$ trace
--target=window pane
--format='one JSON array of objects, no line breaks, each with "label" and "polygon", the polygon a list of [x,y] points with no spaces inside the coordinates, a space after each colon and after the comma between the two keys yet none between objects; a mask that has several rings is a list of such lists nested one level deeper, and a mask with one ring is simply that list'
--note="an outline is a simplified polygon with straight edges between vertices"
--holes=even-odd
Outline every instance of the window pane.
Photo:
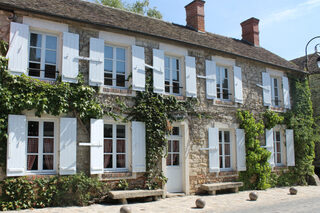
[{"label": "window pane", "polygon": [[107,85],[112,86],[113,85],[112,74],[113,73],[104,73],[104,85]]},{"label": "window pane", "polygon": [[45,63],[56,64],[56,51],[46,50],[46,52]]},{"label": "window pane", "polygon": [[31,33],[30,38],[30,46],[37,47],[41,47],[42,39],[42,35],[33,33]]},{"label": "window pane", "polygon": [[227,78],[228,78],[228,69],[226,68],[224,68],[224,77]]},{"label": "window pane", "polygon": [[43,130],[44,132],[44,136],[48,136],[53,137],[54,135],[54,123],[52,122],[44,122],[44,126]]},{"label": "window pane", "polygon": [[104,153],[112,153],[113,151],[113,141],[110,139],[105,139],[104,142]]},{"label": "window pane", "polygon": [[113,137],[112,134],[113,136],[112,125],[111,124],[105,124],[104,127],[104,138],[112,138]]},{"label": "window pane", "polygon": [[180,93],[180,87],[179,83],[175,82],[173,82],[173,93],[178,94]]},{"label": "window pane", "polygon": [[274,79],[274,87],[278,87],[278,83],[277,79]]},{"label": "window pane", "polygon": [[216,70],[216,76],[217,84],[220,84],[220,67],[217,67]]},{"label": "window pane", "polygon": [[28,140],[27,153],[38,153],[38,138],[28,138]]},{"label": "window pane", "polygon": [[171,140],[168,140],[168,152],[171,152],[172,148],[171,150],[172,142]]},{"label": "window pane", "polygon": [[180,135],[179,132],[179,127],[173,127],[172,131],[172,135],[176,135],[179,136]]},{"label": "window pane", "polygon": [[125,138],[125,125],[117,125],[117,138]]},{"label": "window pane", "polygon": [[173,140],[173,152],[179,152],[179,141],[175,140],[174,142]]},{"label": "window pane", "polygon": [[169,70],[170,66],[170,61],[169,57],[166,56],[165,59],[165,68],[168,68]]},{"label": "window pane", "polygon": [[34,63],[29,63],[29,76],[40,77],[40,64]]},{"label": "window pane", "polygon": [[50,78],[55,79],[56,77],[56,66],[52,65],[45,65],[45,78]]},{"label": "window pane", "polygon": [[53,155],[44,155],[43,158],[43,170],[53,170]]},{"label": "window pane", "polygon": [[121,87],[125,87],[125,75],[117,75],[116,78],[116,86]]},{"label": "window pane", "polygon": [[118,73],[120,73],[124,74],[125,72],[125,62],[117,61],[116,65],[117,64],[116,72]]},{"label": "window pane", "polygon": [[34,48],[30,48],[30,53],[29,58],[30,56],[29,60],[32,61],[36,62],[40,62],[41,58],[41,49]]},{"label": "window pane", "polygon": [[125,140],[117,140],[117,153],[126,153],[126,151]]},{"label": "window pane", "polygon": [[277,131],[276,134],[276,141],[280,141],[281,139],[280,132]]},{"label": "window pane", "polygon": [[227,90],[223,90],[223,99],[229,99],[229,91]]},{"label": "window pane", "polygon": [[125,168],[125,155],[121,154],[118,154],[117,157],[117,168]]},{"label": "window pane", "polygon": [[39,122],[33,121],[29,121],[28,124],[28,136],[39,136]]},{"label": "window pane", "polygon": [[220,168],[223,168],[223,157],[221,155],[219,159],[220,164]]},{"label": "window pane", "polygon": [[223,154],[228,155],[230,155],[230,144],[225,144],[224,148],[225,146],[225,151],[224,149],[225,153]]},{"label": "window pane", "polygon": [[173,71],[173,75],[172,80],[175,81],[179,81],[179,72],[177,71]]},{"label": "window pane", "polygon": [[113,155],[111,155],[107,154],[109,155],[104,155],[104,168],[110,168],[114,167],[112,166],[113,164],[112,159],[113,161],[112,156]]},{"label": "window pane", "polygon": [[43,153],[54,153],[54,139],[52,138],[44,138],[43,141]]},{"label": "window pane", "polygon": [[221,156],[223,154],[222,149],[222,143],[220,143],[219,146],[219,152]]},{"label": "window pane", "polygon": [[281,163],[281,153],[277,153],[277,163]]},{"label": "window pane", "polygon": [[219,142],[222,142],[222,131],[219,131]]},{"label": "window pane", "polygon": [[112,59],[113,57],[113,48],[109,46],[105,46],[104,50],[105,58],[107,58]]},{"label": "window pane", "polygon": [[223,88],[228,89],[228,79],[224,79],[223,83],[222,87],[223,85]]},{"label": "window pane", "polygon": [[165,80],[170,80],[170,70],[166,68],[165,71]]},{"label": "window pane", "polygon": [[225,159],[225,168],[230,168],[231,167],[231,163],[230,156],[226,156]]},{"label": "window pane", "polygon": [[116,59],[119,60],[125,61],[125,49],[121,48],[117,48],[116,51]]},{"label": "window pane", "polygon": [[175,58],[173,58],[171,59],[172,63],[172,69],[174,70],[178,70],[179,66],[178,63],[180,62]]},{"label": "window pane", "polygon": [[113,68],[113,61],[111,60],[106,59],[104,65],[104,70],[107,71],[112,72]]},{"label": "window pane", "polygon": [[226,143],[230,143],[230,132],[229,131],[225,131],[224,134],[224,142]]},{"label": "window pane", "polygon": [[172,156],[171,158],[172,154],[168,154],[167,159],[167,166],[171,166],[172,165],[171,162]]},{"label": "window pane", "polygon": [[276,143],[276,146],[277,152],[281,152],[281,144],[280,143]]},{"label": "window pane", "polygon": [[56,50],[57,48],[57,37],[51,36],[46,36],[46,47],[47,49],[51,49]]},{"label": "window pane", "polygon": [[178,167],[179,163],[179,154],[173,154],[172,156],[173,160],[172,165],[177,165]]},{"label": "window pane", "polygon": [[38,156],[36,155],[28,155],[27,158],[27,170],[38,170]]}]

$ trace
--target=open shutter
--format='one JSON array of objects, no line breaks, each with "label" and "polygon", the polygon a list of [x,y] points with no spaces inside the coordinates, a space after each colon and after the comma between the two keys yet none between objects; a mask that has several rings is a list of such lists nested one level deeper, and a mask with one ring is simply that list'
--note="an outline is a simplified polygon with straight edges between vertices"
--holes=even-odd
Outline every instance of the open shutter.
[{"label": "open shutter", "polygon": [[80,35],[71,33],[65,32],[63,34],[63,48],[62,69],[62,81],[67,82],[73,83],[77,83],[77,78],[79,70],[79,36]]},{"label": "open shutter", "polygon": [[145,139],[146,132],[145,127],[145,123],[141,122],[132,122],[132,172],[145,172],[146,170],[146,137]]},{"label": "open shutter", "polygon": [[285,108],[287,109],[291,109],[290,97],[289,86],[288,78],[286,77],[282,77],[283,89],[284,105]]},{"label": "open shutter", "polygon": [[275,166],[274,153],[274,136],[273,129],[268,130],[267,128],[266,131],[266,146],[267,150],[271,152],[271,155],[269,159],[269,163],[271,167],[274,167]]},{"label": "open shutter", "polygon": [[189,97],[197,97],[197,90],[196,73],[196,66],[195,57],[186,56],[185,58],[186,64],[186,96]]},{"label": "open shutter", "polygon": [[246,171],[246,155],[245,138],[245,133],[243,129],[237,129],[236,132],[237,150],[237,170],[240,171]]},{"label": "open shutter", "polygon": [[9,49],[7,55],[8,60],[9,58],[8,65],[8,70],[13,74],[23,74],[21,73],[27,74],[28,66],[28,49],[29,31],[29,27],[28,25],[11,22],[10,27],[10,40]]},{"label": "open shutter", "polygon": [[243,103],[243,96],[242,79],[242,72],[241,67],[235,66],[234,67],[234,86],[235,102],[238,103]]},{"label": "open shutter", "polygon": [[264,106],[270,106],[271,104],[271,81],[269,73],[263,72],[262,75],[263,91],[263,98]]},{"label": "open shutter", "polygon": [[89,76],[89,85],[94,86],[100,86],[104,84],[104,40],[102,39],[90,38],[90,57]]},{"label": "open shutter", "polygon": [[71,175],[76,174],[76,163],[77,141],[77,122],[76,118],[61,118],[60,121],[60,150],[59,174],[62,175]]},{"label": "open shutter", "polygon": [[27,125],[26,116],[20,115],[9,115],[8,120],[8,135],[7,158],[7,176],[21,176],[25,175],[26,167],[26,135],[27,129],[26,131]]},{"label": "open shutter", "polygon": [[208,136],[209,154],[209,172],[218,172],[220,171],[219,156],[219,132],[218,128],[209,128],[208,131]]},{"label": "open shutter", "polygon": [[136,91],[145,91],[145,59],[144,48],[142,47],[137,46],[133,45],[132,48],[132,89]]},{"label": "open shutter", "polygon": [[157,68],[155,69],[157,70],[153,70],[153,88],[155,93],[159,93],[161,94],[165,92],[165,73],[164,56],[164,52],[163,50],[153,49],[153,67]]},{"label": "open shutter", "polygon": [[91,144],[90,149],[90,174],[102,174],[104,170],[103,159],[103,151],[104,131],[104,121],[101,119],[91,119],[90,122],[90,140]]},{"label": "open shutter", "polygon": [[294,143],[294,139],[293,130],[291,129],[287,129],[286,132],[286,139],[287,155],[287,166],[295,166],[295,156]]},{"label": "open shutter", "polygon": [[214,99],[217,97],[216,80],[216,64],[214,61],[206,60],[206,95],[207,99]]}]

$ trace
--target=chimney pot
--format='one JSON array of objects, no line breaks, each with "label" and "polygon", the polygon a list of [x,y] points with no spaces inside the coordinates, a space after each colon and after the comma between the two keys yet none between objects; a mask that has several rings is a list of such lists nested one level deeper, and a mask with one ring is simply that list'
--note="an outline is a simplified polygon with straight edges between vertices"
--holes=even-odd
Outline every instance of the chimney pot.
[{"label": "chimney pot", "polygon": [[242,40],[244,40],[254,45],[255,46],[259,46],[259,20],[253,17],[241,23],[242,31]]},{"label": "chimney pot", "polygon": [[204,32],[205,32],[204,10],[204,7],[205,1],[201,0],[193,0],[192,2],[185,6],[186,12],[186,16],[187,26],[189,26],[199,31]]}]

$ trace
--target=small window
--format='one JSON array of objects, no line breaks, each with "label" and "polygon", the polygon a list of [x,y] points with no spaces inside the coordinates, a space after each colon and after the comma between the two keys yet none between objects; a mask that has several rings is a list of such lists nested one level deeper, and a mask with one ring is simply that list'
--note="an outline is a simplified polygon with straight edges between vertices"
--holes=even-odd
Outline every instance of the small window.
[{"label": "small window", "polygon": [[181,148],[181,137],[179,136],[180,128],[178,127],[173,127],[172,134],[168,136],[167,135],[168,143],[168,151],[167,162],[167,166],[180,166]]},{"label": "small window", "polygon": [[125,48],[110,46],[105,46],[104,51],[105,58],[104,73],[104,85],[108,86],[124,88],[126,87],[126,50]]},{"label": "small window", "polygon": [[224,100],[230,100],[230,87],[229,76],[230,74],[228,68],[219,66],[217,66],[216,69],[217,90],[217,99]]},{"label": "small window", "polygon": [[280,107],[280,98],[279,94],[280,88],[280,79],[278,78],[272,78],[271,76],[270,80],[271,78],[271,84],[272,92],[271,90],[272,100],[272,106],[276,107]]},{"label": "small window", "polygon": [[281,145],[282,147],[281,136],[281,132],[279,131],[274,131],[274,154],[275,164],[277,165],[281,165],[282,163],[282,149]]},{"label": "small window", "polygon": [[29,57],[29,76],[46,80],[55,80],[57,71],[57,52],[58,40],[57,36],[40,33],[30,32]]},{"label": "small window", "polygon": [[44,121],[28,121],[28,129],[27,152],[27,171],[32,172],[47,172],[54,171],[55,167],[55,133],[54,122]]},{"label": "small window", "polygon": [[223,169],[231,169],[231,144],[230,131],[219,131],[219,150],[220,168]]},{"label": "small window", "polygon": [[180,87],[181,89],[180,82],[180,78],[181,68],[180,59],[174,57],[166,56],[165,57],[165,92],[169,94],[181,95],[180,94]]},{"label": "small window", "polygon": [[117,170],[126,169],[127,167],[126,163],[127,159],[127,140],[126,125],[110,124],[105,124],[104,127],[104,166],[105,170]]}]

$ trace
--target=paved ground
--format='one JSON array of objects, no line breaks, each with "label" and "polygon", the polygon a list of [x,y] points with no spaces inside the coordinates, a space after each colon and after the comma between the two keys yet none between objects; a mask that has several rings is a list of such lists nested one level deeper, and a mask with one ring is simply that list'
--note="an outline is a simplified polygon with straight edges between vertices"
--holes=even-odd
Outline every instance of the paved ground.
[{"label": "paved ground", "polygon": [[[248,194],[252,191],[246,191],[233,194],[228,194],[212,196],[190,196],[170,198],[154,202],[150,202],[129,204],[133,213],[143,212],[148,213],[213,213],[225,212],[229,213],[234,212],[240,213],[285,212],[297,212],[320,213],[320,187],[314,186],[309,186],[305,187],[295,187],[299,190],[297,195],[289,195],[289,188],[277,188],[264,191],[257,191],[259,197],[257,201],[248,201]],[[100,213],[118,213],[122,205],[93,205],[88,207],[49,208],[43,209],[29,210],[19,211],[25,213],[74,213],[78,212],[83,213],[91,212]],[[195,200],[200,197],[206,201],[206,207],[203,209],[195,209]]]}]

